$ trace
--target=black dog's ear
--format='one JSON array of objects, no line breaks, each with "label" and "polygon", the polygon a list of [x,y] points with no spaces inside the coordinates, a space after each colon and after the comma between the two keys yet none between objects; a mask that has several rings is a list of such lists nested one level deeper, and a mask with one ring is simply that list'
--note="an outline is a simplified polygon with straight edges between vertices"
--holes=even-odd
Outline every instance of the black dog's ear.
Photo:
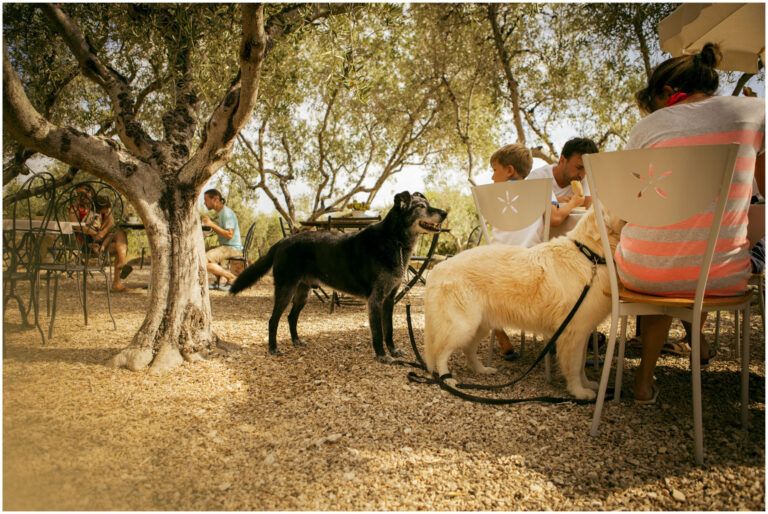
[{"label": "black dog's ear", "polygon": [[408,191],[404,191],[394,196],[394,205],[398,208],[402,210],[406,209],[409,207],[411,200],[411,196]]}]

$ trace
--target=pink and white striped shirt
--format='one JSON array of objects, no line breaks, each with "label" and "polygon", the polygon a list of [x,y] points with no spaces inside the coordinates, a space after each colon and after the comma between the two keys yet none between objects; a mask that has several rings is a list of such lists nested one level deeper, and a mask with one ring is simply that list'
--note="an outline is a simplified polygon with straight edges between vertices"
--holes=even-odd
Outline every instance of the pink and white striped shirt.
[{"label": "pink and white striped shirt", "polygon": [[[660,109],[640,121],[631,132],[627,149],[733,143],[740,145],[725,211],[707,284],[706,295],[729,296],[743,293],[750,275],[749,244],[747,240],[747,218],[757,155],[764,153],[765,135],[765,100],[757,98],[722,96]],[[693,296],[713,214],[711,208],[679,223],[663,227],[650,227],[628,224],[623,229],[615,257],[619,277],[624,286],[634,291],[663,296]]]}]

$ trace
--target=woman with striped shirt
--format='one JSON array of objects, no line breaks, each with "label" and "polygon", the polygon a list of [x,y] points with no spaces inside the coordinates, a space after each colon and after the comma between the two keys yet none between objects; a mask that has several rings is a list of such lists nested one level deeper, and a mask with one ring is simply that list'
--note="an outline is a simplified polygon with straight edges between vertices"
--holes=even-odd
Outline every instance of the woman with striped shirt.
[{"label": "woman with striped shirt", "polygon": [[[725,212],[707,285],[707,294],[724,296],[743,294],[750,275],[750,257],[747,237],[747,217],[756,165],[764,169],[765,104],[764,99],[714,95],[718,87],[718,75],[715,69],[721,57],[718,46],[708,42],[699,54],[671,58],[657,66],[650,78],[647,87],[635,95],[640,109],[649,114],[634,127],[630,135],[628,149],[641,148],[736,143],[740,146]],[[623,230],[615,258],[620,279],[627,289],[662,296],[693,296],[699,271],[698,262],[703,251],[712,214],[711,209],[671,226],[654,228],[628,224]],[[635,400],[641,404],[654,401],[658,393],[653,376],[654,369],[672,321],[669,316],[642,316],[641,327],[642,353],[634,384]],[[702,359],[709,358],[709,347],[702,336]]]}]

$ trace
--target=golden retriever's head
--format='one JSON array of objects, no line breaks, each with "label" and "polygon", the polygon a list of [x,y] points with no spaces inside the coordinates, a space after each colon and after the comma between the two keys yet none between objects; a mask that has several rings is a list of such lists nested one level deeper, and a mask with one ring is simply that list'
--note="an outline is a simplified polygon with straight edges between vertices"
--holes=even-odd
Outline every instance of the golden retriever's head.
[{"label": "golden retriever's head", "polygon": [[[603,255],[601,239],[594,207],[590,207],[587,212],[569,234],[570,237],[581,242],[600,255]],[[614,252],[619,240],[620,234],[626,222],[614,216],[603,208],[602,212],[608,235],[610,248]]]}]

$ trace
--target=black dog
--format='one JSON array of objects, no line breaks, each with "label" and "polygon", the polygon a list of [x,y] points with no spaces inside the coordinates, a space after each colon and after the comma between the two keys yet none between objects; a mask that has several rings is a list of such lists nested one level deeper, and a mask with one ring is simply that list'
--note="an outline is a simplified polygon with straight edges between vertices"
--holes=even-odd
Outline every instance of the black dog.
[{"label": "black dog", "polygon": [[383,344],[385,342],[391,356],[399,356],[403,353],[396,349],[393,342],[392,316],[395,298],[419,233],[436,233],[448,213],[432,207],[421,193],[410,194],[406,191],[394,196],[394,206],[383,220],[356,233],[344,234],[325,231],[303,232],[284,239],[272,246],[268,253],[241,273],[230,289],[230,294],[236,294],[255,283],[272,268],[274,280],[274,307],[269,322],[269,353],[278,354],[276,336],[280,317],[292,299],[293,305],[288,317],[291,338],[294,345],[303,345],[297,333],[297,319],[307,300],[311,286],[321,284],[352,295],[367,298],[369,319],[373,348],[378,360],[386,360]]}]

